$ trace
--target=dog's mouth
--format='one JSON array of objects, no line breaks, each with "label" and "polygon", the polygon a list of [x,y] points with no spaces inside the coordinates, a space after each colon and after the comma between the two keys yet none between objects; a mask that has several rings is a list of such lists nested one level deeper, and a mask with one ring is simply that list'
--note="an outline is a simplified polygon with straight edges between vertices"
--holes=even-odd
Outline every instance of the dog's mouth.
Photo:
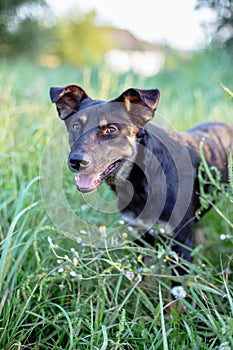
[{"label": "dog's mouth", "polygon": [[77,187],[80,192],[85,193],[91,192],[98,188],[102,182],[116,170],[119,168],[121,161],[122,160],[118,160],[114,162],[109,166],[108,166],[106,170],[102,172],[92,174],[78,173],[78,174],[75,178]]}]

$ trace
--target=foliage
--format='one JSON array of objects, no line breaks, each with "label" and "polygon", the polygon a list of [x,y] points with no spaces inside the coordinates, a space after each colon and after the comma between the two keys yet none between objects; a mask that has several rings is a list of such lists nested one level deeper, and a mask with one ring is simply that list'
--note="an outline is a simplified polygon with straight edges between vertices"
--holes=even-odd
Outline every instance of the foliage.
[{"label": "foliage", "polygon": [[56,39],[50,49],[64,61],[66,61],[75,65],[82,66],[92,64],[96,65],[102,62],[104,54],[112,45],[108,37],[108,27],[101,27],[96,25],[96,15],[95,10],[86,14],[81,14],[77,8],[72,10],[72,12],[63,18],[57,18],[57,23],[54,29],[56,33]]},{"label": "foliage", "polygon": [[96,65],[103,61],[105,51],[114,46],[109,37],[109,27],[101,27],[96,24],[96,13],[93,11],[83,15],[78,8],[75,8],[69,13],[63,17],[55,18],[51,11],[44,0],[37,1],[33,0],[26,0],[16,1],[12,0],[10,1],[4,1],[0,3],[0,34],[1,38],[0,45],[0,57],[11,57],[24,54],[32,58],[36,58],[40,60],[40,56],[45,56],[41,59],[55,57],[57,61],[65,61],[78,66],[90,65]]},{"label": "foliage", "polygon": [[[80,241],[69,237],[50,222],[41,199],[39,181],[41,159],[46,145],[52,136],[60,143],[56,131],[61,122],[49,100],[48,91],[51,85],[65,85],[73,81],[84,87],[91,96],[99,98],[112,98],[131,86],[146,88],[157,87],[161,89],[161,101],[155,121],[159,124],[168,121],[169,125],[180,130],[205,120],[219,120],[232,121],[231,97],[224,92],[218,82],[222,81],[226,87],[230,78],[231,61],[224,54],[212,50],[196,54],[193,58],[174,63],[175,71],[170,68],[147,80],[131,74],[116,76],[105,65],[98,69],[80,69],[65,65],[52,69],[34,66],[28,60],[0,61],[0,96],[1,104],[0,135],[0,182],[1,186],[0,203],[0,322],[1,326],[0,339],[1,349],[101,349],[135,349],[189,349],[233,349],[233,284],[231,276],[232,266],[232,229],[217,212],[211,211],[203,220],[209,243],[205,251],[199,244],[193,251],[194,263],[187,265],[191,275],[183,280],[188,297],[180,301],[181,311],[169,297],[172,265],[175,258],[169,247],[158,241],[156,247],[136,247],[125,238],[125,244],[121,247],[102,247],[89,246]],[[78,194],[75,190],[72,175],[68,171],[63,178],[64,192],[71,205],[78,207],[87,221],[91,220],[96,225],[112,226],[112,215],[97,215],[93,208],[81,208]],[[232,220],[232,203],[217,206],[220,212]],[[141,260],[145,254],[152,261],[147,265]],[[119,225],[119,235],[126,233]],[[219,241],[224,232],[226,239]],[[54,173],[52,166],[47,173]]]},{"label": "foliage", "polygon": [[0,2],[0,38],[1,36],[0,47],[1,57],[15,55],[25,53],[34,54],[40,51],[42,43],[45,42],[48,35],[48,31],[43,23],[46,19],[46,11],[45,13],[46,2],[43,0],[38,1],[34,0],[4,0]]},{"label": "foliage", "polygon": [[213,39],[215,43],[221,46],[225,46],[231,50],[233,50],[233,0],[197,0],[196,8],[199,9],[203,7],[207,7],[214,11],[215,15],[216,15],[216,19],[213,24],[214,31],[214,35]]}]

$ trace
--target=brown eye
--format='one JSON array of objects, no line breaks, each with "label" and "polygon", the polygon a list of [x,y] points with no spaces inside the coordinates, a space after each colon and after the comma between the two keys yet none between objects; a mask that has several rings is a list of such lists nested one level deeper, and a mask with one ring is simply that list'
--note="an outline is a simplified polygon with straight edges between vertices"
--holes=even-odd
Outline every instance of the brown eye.
[{"label": "brown eye", "polygon": [[111,125],[107,127],[105,131],[105,134],[109,134],[114,132],[118,130],[116,126],[112,125]]},{"label": "brown eye", "polygon": [[72,127],[74,130],[78,130],[79,128],[79,124],[78,123],[74,123],[72,126]]}]

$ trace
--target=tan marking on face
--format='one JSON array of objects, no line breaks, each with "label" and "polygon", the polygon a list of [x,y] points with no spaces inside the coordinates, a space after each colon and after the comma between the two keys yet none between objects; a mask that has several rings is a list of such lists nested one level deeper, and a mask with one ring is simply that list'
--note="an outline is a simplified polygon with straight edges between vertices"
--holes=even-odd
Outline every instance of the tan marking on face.
[{"label": "tan marking on face", "polygon": [[106,127],[108,125],[108,121],[105,119],[101,119],[99,122],[99,127],[102,128]]},{"label": "tan marking on face", "polygon": [[83,124],[85,124],[87,121],[87,116],[85,115],[83,115],[79,117],[80,122]]}]

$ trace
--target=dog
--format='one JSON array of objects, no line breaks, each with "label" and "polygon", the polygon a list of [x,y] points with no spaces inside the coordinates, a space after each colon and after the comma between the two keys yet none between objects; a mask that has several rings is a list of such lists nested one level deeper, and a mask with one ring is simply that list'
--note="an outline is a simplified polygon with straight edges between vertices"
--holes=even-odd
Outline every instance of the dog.
[{"label": "dog", "polygon": [[[76,182],[78,190],[84,193],[95,191],[104,180],[117,195],[119,209],[124,219],[132,225],[139,227],[143,233],[142,238],[137,239],[137,243],[147,242],[152,244],[156,235],[158,226],[163,233],[172,237],[172,248],[177,255],[187,261],[191,262],[191,249],[193,245],[193,231],[197,218],[195,214],[200,206],[200,187],[198,173],[198,169],[201,162],[200,145],[202,141],[202,150],[206,161],[209,166],[218,168],[221,173],[221,181],[227,184],[228,174],[228,159],[227,155],[228,149],[233,154],[233,125],[218,122],[206,123],[197,126],[185,132],[179,132],[169,131],[151,122],[158,105],[160,94],[159,89],[143,90],[135,88],[129,88],[114,100],[108,101],[97,100],[90,98],[82,88],[76,85],[69,85],[65,87],[51,87],[50,92],[51,101],[56,104],[58,115],[65,122],[69,136],[70,153],[68,159],[68,165],[71,171],[77,173]],[[174,275],[179,276],[186,274],[186,269],[180,265],[175,268]],[[180,281],[175,279],[172,286],[181,285]],[[209,187],[207,183],[205,190]]]}]

